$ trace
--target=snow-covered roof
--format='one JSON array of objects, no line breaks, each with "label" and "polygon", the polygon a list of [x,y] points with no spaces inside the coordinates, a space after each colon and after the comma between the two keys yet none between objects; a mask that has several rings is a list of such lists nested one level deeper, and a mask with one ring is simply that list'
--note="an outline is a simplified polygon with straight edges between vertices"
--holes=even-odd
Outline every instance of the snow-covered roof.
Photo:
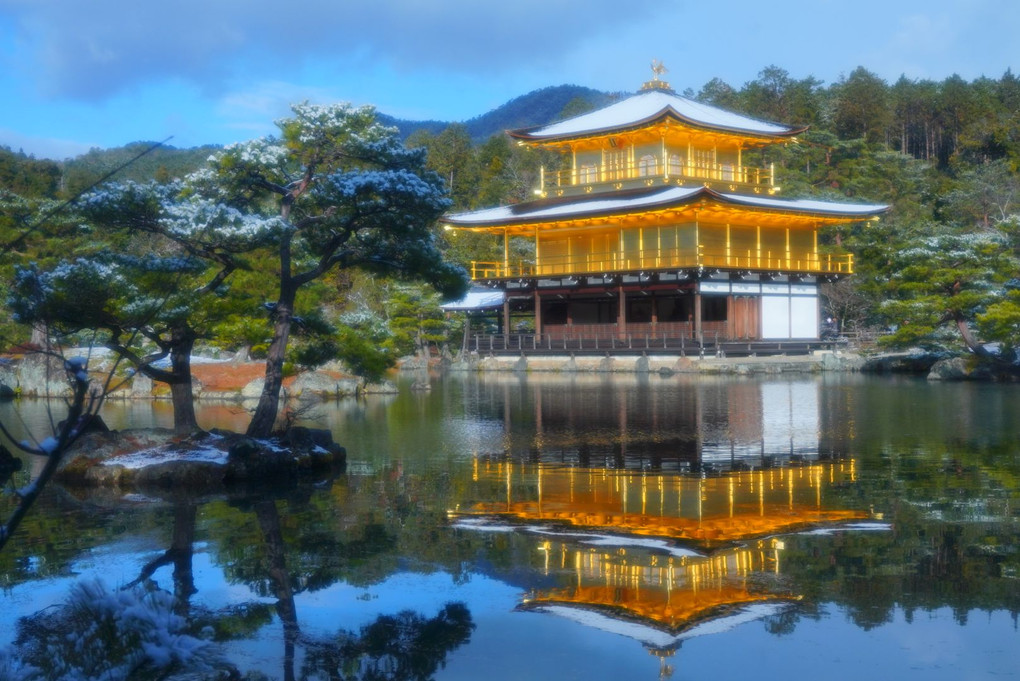
[{"label": "snow-covered roof", "polygon": [[598,110],[544,126],[508,131],[511,136],[524,140],[547,141],[572,138],[633,128],[650,123],[668,115],[697,127],[768,137],[785,137],[797,134],[807,128],[785,125],[761,120],[698,102],[661,90],[643,92]]},{"label": "snow-covered roof", "polygon": [[474,289],[469,291],[464,297],[459,300],[441,305],[441,309],[445,311],[471,311],[497,308],[502,306],[504,301],[504,292],[485,289]]},{"label": "snow-covered roof", "polygon": [[564,604],[544,604],[531,608],[540,612],[546,612],[560,616],[590,627],[631,638],[651,647],[665,649],[678,646],[682,641],[701,636],[723,633],[746,623],[775,615],[790,607],[788,603],[778,601],[760,603],[743,606],[731,613],[715,618],[700,622],[678,633],[673,633],[645,622],[614,618],[594,609]]},{"label": "snow-covered roof", "polygon": [[562,199],[542,199],[530,202],[450,215],[446,216],[445,222],[456,227],[475,227],[524,224],[572,218],[586,218],[645,210],[656,210],[688,204],[701,199],[774,211],[852,219],[863,219],[886,211],[888,206],[880,204],[853,204],[804,199],[784,199],[720,192],[703,187],[672,187],[623,191],[603,196],[587,196]]}]

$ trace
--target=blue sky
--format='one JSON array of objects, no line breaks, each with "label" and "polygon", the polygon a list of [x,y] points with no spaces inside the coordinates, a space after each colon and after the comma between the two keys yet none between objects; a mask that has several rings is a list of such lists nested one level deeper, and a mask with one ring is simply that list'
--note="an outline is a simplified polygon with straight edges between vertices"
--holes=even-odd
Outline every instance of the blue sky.
[{"label": "blue sky", "polygon": [[41,157],[64,158],[90,149],[169,137],[177,147],[228,143],[274,132],[273,121],[287,114],[291,101],[373,103],[382,112],[405,118],[462,121],[484,113],[517,96],[541,87],[570,83],[608,91],[632,91],[650,77],[650,60],[661,59],[669,70],[665,77],[676,90],[697,89],[715,76],[738,88],[773,63],[797,79],[812,76],[829,85],[861,65],[892,83],[903,74],[912,79],[1000,77],[1008,67],[1020,73],[1020,3],[1016,0],[787,0],[780,2],[661,0],[521,0],[498,2],[478,0],[175,0],[0,0],[0,144]]}]

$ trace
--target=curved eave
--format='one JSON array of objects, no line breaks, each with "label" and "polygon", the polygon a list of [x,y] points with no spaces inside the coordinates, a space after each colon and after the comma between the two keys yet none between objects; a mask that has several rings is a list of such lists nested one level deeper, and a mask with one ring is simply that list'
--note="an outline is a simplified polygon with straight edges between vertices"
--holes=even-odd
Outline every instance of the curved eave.
[{"label": "curved eave", "polygon": [[784,131],[769,132],[737,127],[714,124],[684,116],[670,105],[651,115],[622,125],[587,129],[565,134],[541,135],[534,132],[550,126],[546,125],[506,131],[509,136],[519,140],[532,143],[555,144],[593,137],[628,133],[658,124],[669,118],[692,128],[705,131],[740,135],[759,139],[766,143],[770,141],[784,141],[806,131],[809,126],[795,127],[787,127]]},{"label": "curved eave", "polygon": [[727,207],[735,207],[752,212],[785,215],[828,223],[867,220],[888,211],[889,206],[872,204],[867,205],[837,204],[807,200],[788,200],[725,194],[706,187],[691,188],[641,189],[604,196],[564,199],[543,199],[500,209],[491,209],[447,216],[442,222],[452,228],[485,231],[547,225],[569,221],[595,221],[629,214],[668,211],[691,206],[699,202]]}]

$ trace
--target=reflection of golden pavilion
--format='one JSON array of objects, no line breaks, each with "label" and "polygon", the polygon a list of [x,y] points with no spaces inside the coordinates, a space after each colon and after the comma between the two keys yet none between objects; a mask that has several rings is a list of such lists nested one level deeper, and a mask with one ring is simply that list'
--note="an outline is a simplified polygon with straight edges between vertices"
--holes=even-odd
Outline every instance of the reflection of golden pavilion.
[{"label": "reflection of golden pavilion", "polygon": [[663,556],[625,548],[610,549],[584,549],[548,542],[542,547],[548,559],[558,562],[557,570],[571,573],[570,585],[532,592],[524,601],[526,608],[557,604],[602,610],[617,618],[634,619],[656,625],[673,635],[705,619],[718,616],[743,605],[789,598],[763,590],[760,582],[752,586],[754,574],[779,571],[781,544],[778,540],[760,540],[752,547],[733,548],[707,556]]},{"label": "reflection of golden pavilion", "polygon": [[825,488],[854,480],[856,473],[854,461],[735,472],[710,478],[625,470],[557,467],[541,464],[523,464],[504,461],[486,462],[475,460],[475,498],[456,509],[459,515],[497,515],[528,522],[556,523],[618,533],[659,537],[715,545],[868,517],[861,511],[826,508],[822,500]]}]

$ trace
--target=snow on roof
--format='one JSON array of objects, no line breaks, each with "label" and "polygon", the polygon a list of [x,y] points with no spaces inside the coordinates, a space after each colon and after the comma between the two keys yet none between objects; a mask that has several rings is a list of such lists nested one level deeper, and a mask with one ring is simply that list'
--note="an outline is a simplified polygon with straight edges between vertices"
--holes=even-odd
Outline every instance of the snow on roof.
[{"label": "snow on roof", "polygon": [[851,216],[868,216],[888,210],[889,206],[882,204],[862,204],[835,202],[805,199],[779,199],[768,197],[724,193],[720,193],[727,201],[766,208],[828,214],[839,214]]},{"label": "snow on roof", "polygon": [[667,648],[675,646],[685,640],[704,635],[722,633],[749,622],[778,614],[790,606],[786,603],[761,603],[743,607],[733,614],[703,622],[676,635],[671,634],[655,627],[631,621],[613,618],[592,609],[562,605],[541,605],[533,608],[538,611],[551,613],[600,630],[625,636],[657,648]]},{"label": "snow on roof", "polygon": [[503,305],[504,299],[504,292],[485,289],[483,290],[470,290],[464,297],[459,300],[444,304],[439,307],[446,311],[467,311],[489,309],[497,308]]},{"label": "snow on roof", "polygon": [[638,210],[648,210],[686,204],[703,197],[723,203],[731,203],[774,210],[858,218],[868,217],[887,210],[888,206],[880,204],[853,204],[804,199],[784,199],[717,192],[705,187],[671,187],[661,189],[620,192],[602,198],[587,196],[564,200],[544,200],[450,215],[445,218],[453,226],[476,226],[540,222],[571,217],[586,217]]},{"label": "snow on roof", "polygon": [[789,136],[800,132],[805,129],[761,120],[698,102],[659,90],[653,90],[638,94],[599,110],[547,125],[510,131],[511,136],[527,139],[539,140],[576,137],[597,132],[629,128],[658,118],[668,113],[697,126],[768,136]]}]

